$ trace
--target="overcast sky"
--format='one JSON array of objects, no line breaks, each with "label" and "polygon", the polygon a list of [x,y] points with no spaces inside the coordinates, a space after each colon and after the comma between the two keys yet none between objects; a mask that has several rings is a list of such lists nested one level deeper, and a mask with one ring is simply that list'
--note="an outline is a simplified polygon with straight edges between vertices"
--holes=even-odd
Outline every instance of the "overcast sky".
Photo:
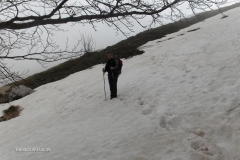
[{"label": "overcast sky", "polygon": [[[77,24],[73,25],[71,23],[65,24],[64,24],[60,26],[64,29],[69,31],[65,32],[57,32],[54,37],[59,44],[64,45],[68,37],[69,43],[70,44],[74,44],[79,37],[81,33],[87,34],[91,34],[94,40],[95,44],[95,48],[96,50],[105,48],[114,44],[126,38],[121,32],[116,32],[115,28],[111,28],[106,24],[101,24],[103,23],[96,24],[96,27],[97,31],[95,31],[91,25],[87,25]],[[64,61],[60,61],[48,64],[46,68],[44,68],[39,64],[34,61],[19,61],[17,62],[7,61],[8,65],[13,66],[12,69],[15,71],[21,71],[29,69],[28,75],[32,75],[32,74],[40,72],[60,63]],[[135,31],[129,34],[129,36],[133,36],[140,32],[144,31],[145,29],[143,28],[135,22],[133,21],[134,25],[133,30]],[[151,19],[150,17],[146,17],[145,19],[141,21],[143,25],[147,25],[150,24]],[[187,15],[191,15],[192,13],[189,9],[188,10],[186,5],[181,7]],[[123,30],[127,32],[128,31],[125,27],[121,26],[120,26]],[[171,21],[164,21],[164,23],[168,23]],[[153,26],[153,27],[157,27],[160,25],[155,25],[157,26]],[[226,4],[230,6],[231,3]]]}]

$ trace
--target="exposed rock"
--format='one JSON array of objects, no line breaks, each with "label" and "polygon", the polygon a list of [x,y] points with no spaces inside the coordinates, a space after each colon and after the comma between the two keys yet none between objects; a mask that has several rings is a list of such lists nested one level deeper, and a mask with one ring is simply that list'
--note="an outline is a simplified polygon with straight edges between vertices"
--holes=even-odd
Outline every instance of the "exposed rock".
[{"label": "exposed rock", "polygon": [[21,86],[16,86],[12,87],[10,92],[9,93],[9,102],[19,99],[26,96],[27,95],[28,95],[34,92],[34,90],[30,88],[23,85],[19,85]]},{"label": "exposed rock", "polygon": [[12,86],[3,86],[5,87],[1,87],[0,90],[0,103],[5,103],[9,102],[9,93],[11,90]]}]

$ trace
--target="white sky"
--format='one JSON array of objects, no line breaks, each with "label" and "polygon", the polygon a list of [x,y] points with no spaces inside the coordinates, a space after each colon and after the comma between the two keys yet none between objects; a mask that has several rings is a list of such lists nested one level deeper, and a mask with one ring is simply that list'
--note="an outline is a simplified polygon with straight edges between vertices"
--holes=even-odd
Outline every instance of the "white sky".
[{"label": "white sky", "polygon": [[[20,116],[5,122],[0,122],[0,160],[41,160],[45,159],[58,160],[158,160],[239,160],[240,156],[240,91],[240,57],[239,53],[240,45],[240,21],[239,17],[240,7],[226,12],[229,17],[221,20],[221,14],[167,36],[161,39],[150,42],[140,47],[145,53],[127,60],[123,60],[123,69],[118,82],[118,99],[109,100],[109,89],[107,79],[105,75],[107,96],[108,100],[104,100],[103,76],[101,70],[104,65],[97,65],[92,68],[73,74],[62,80],[44,85],[36,89],[34,93],[19,100],[6,104],[0,105],[0,111],[6,109],[11,105],[19,105],[24,108]],[[41,148],[52,150],[47,152],[18,152],[22,148]],[[187,32],[197,28],[201,28],[194,32]]]},{"label": "white sky", "polygon": [[[94,30],[91,25],[86,25],[84,26],[80,24],[77,24],[73,26],[69,23],[70,24],[65,24],[61,25],[61,29],[62,28],[69,31],[65,33],[59,32],[55,34],[55,39],[60,45],[65,43],[67,38],[69,39],[69,44],[73,45],[77,38],[79,38],[81,32],[82,33],[91,34],[94,40],[96,45],[96,49],[102,49],[108,46],[110,46],[126,38],[121,32],[116,33],[115,28],[111,28],[109,27],[105,24],[96,24],[97,28],[96,26],[97,31],[94,31]],[[63,62],[65,60],[52,63],[49,63],[49,64],[45,66],[48,68],[44,68],[39,64],[34,61],[17,61],[19,62],[9,60],[7,62],[9,66],[14,66],[11,68],[15,71],[21,72],[25,70],[29,70],[28,75],[31,75],[39,72]],[[130,36],[133,36],[140,32],[144,31],[144,28],[143,28],[135,22],[134,23],[134,28],[133,26],[134,33],[130,33]],[[192,14],[190,10],[189,10],[187,6],[183,5],[181,10],[185,10],[185,14],[187,15],[191,15]],[[141,21],[143,25],[147,25],[150,23],[151,19],[152,18],[148,17]],[[121,27],[124,31],[128,30],[122,26]],[[226,4],[230,6],[231,3]],[[165,23],[169,23],[170,21],[169,22],[165,21]]]}]

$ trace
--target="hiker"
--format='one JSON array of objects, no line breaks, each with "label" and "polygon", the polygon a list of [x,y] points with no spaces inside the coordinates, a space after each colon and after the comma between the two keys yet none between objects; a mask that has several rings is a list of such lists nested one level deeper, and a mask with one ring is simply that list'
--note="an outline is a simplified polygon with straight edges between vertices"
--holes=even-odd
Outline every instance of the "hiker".
[{"label": "hiker", "polygon": [[117,98],[117,83],[119,74],[118,65],[119,62],[118,61],[116,58],[113,58],[113,54],[110,52],[108,52],[107,56],[108,60],[105,67],[102,71],[105,73],[106,72],[108,72],[108,78],[110,89],[111,94],[110,97],[111,99],[116,98]]}]

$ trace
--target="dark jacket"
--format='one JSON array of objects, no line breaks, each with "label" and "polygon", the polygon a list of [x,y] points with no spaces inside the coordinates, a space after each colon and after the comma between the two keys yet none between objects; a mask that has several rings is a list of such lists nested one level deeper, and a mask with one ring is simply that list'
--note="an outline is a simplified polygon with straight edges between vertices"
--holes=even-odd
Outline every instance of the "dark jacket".
[{"label": "dark jacket", "polygon": [[[113,58],[108,60],[104,69],[105,69],[105,72],[109,72],[107,73],[111,75],[113,71],[113,73],[118,73],[118,63],[119,63],[117,59]],[[111,70],[110,67],[114,67],[114,70]]]}]

